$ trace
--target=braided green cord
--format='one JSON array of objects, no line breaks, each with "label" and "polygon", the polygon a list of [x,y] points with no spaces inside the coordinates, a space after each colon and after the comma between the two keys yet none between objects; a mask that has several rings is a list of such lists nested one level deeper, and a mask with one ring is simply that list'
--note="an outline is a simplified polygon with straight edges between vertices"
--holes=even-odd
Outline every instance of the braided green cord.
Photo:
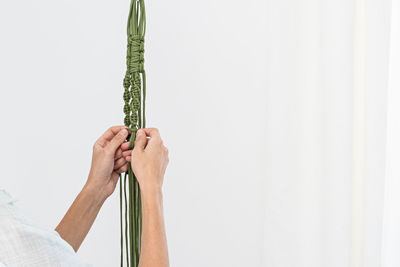
[{"label": "braided green cord", "polygon": [[[144,68],[144,39],[146,27],[146,21],[144,0],[131,0],[127,26],[127,47],[126,64],[127,68],[123,82],[124,90],[123,96],[124,102],[124,123],[126,127],[131,133],[127,140],[130,144],[129,149],[132,149],[135,141],[137,131],[141,128],[145,128],[146,123],[145,114],[146,88],[146,76]],[[120,186],[120,194],[121,246],[121,267],[123,267],[123,255],[124,237],[125,241],[126,263],[128,267],[137,267],[139,263],[141,244],[142,220],[142,212],[140,190],[138,182],[132,170],[131,163],[128,163],[128,170],[125,174],[124,179],[124,190],[122,190],[122,183]],[[125,238],[123,233],[122,210],[122,191],[124,191],[125,216]],[[128,196],[127,198],[126,180],[128,180]]]}]

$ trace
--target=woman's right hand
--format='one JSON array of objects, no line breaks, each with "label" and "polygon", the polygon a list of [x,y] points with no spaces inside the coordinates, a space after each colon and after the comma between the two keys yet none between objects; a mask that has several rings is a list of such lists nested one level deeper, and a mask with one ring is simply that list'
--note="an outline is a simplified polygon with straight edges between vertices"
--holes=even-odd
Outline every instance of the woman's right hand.
[{"label": "woman's right hand", "polygon": [[169,161],[168,154],[168,150],[164,145],[157,128],[144,128],[138,130],[136,134],[136,138],[133,150],[129,150],[129,142],[125,142],[121,146],[126,161],[131,163],[133,171],[139,183],[141,190],[161,190],[162,184],[163,184],[164,174]]},{"label": "woman's right hand", "polygon": [[133,150],[129,150],[129,143],[122,143],[121,148],[124,156],[127,162],[131,162],[132,168],[139,183],[141,192],[142,210],[142,241],[139,264],[139,267],[147,266],[148,267],[169,267],[168,253],[166,235],[163,214],[163,207],[162,186],[165,172],[168,162],[168,150],[164,145],[157,129],[151,128],[137,130],[136,138]]}]

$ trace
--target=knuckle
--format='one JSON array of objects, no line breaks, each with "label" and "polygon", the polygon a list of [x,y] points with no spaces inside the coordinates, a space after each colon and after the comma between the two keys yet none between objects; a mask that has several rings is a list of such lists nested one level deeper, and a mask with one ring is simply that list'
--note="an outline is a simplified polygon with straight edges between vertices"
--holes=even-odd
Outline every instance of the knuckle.
[{"label": "knuckle", "polygon": [[153,133],[154,134],[159,135],[159,129],[157,128],[149,128],[149,131]]},{"label": "knuckle", "polygon": [[103,153],[101,152],[105,149],[96,143],[93,145],[93,153]]},{"label": "knuckle", "polygon": [[161,139],[157,138],[152,138],[151,141],[153,144],[159,147],[161,147],[163,145],[163,141]]}]

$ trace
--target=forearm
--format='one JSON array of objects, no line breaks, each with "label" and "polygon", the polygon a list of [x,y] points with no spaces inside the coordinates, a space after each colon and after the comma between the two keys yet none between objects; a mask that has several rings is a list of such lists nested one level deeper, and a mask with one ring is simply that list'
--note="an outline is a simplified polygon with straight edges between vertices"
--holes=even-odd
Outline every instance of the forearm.
[{"label": "forearm", "polygon": [[161,189],[154,189],[150,190],[141,190],[142,204],[142,243],[139,267],[165,267],[169,266],[167,243],[165,229],[163,214],[163,202]]},{"label": "forearm", "polygon": [[59,233],[61,237],[65,240],[72,246],[75,251],[77,251],[85,238],[91,227],[99,211],[105,200],[105,198],[99,191],[89,187],[85,186],[76,198],[59,224],[55,230]]}]

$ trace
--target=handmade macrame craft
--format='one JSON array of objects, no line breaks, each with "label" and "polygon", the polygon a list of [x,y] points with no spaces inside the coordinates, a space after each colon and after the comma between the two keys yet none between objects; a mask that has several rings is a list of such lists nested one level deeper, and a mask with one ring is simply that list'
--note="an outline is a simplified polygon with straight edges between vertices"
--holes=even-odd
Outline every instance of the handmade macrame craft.
[{"label": "handmade macrame craft", "polygon": [[[132,133],[127,137],[130,144],[130,149],[133,148],[137,130],[146,127],[145,112],[146,84],[146,74],[144,68],[144,40],[146,25],[145,9],[144,0],[131,0],[127,28],[127,49],[126,62],[127,68],[123,83],[124,89],[123,98],[125,103],[123,111],[125,115],[124,122],[125,126]],[[132,170],[131,163],[128,163],[128,171],[124,173],[124,179],[120,178],[120,210],[121,232],[121,266],[124,266],[124,248],[125,246],[126,266],[138,267],[141,245],[142,219],[141,200],[139,184]]]}]

